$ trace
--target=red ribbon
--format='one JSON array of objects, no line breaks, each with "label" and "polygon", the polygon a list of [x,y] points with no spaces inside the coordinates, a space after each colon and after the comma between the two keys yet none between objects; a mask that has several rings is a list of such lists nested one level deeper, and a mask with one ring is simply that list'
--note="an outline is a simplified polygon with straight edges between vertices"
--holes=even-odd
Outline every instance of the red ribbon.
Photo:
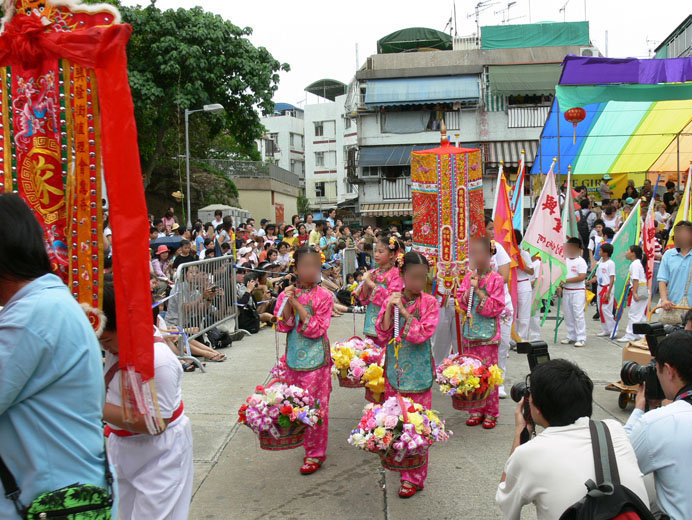
[{"label": "red ribbon", "polygon": [[151,315],[151,299],[149,285],[149,245],[146,230],[149,226],[141,170],[134,110],[127,74],[126,46],[133,28],[128,25],[120,24],[103,27],[95,27],[73,32],[46,32],[51,29],[33,16],[16,14],[5,27],[0,39],[0,66],[10,66],[29,71],[47,60],[68,59],[77,64],[94,70],[98,81],[104,173],[108,191],[114,255],[113,262],[116,299],[117,325],[119,340],[119,367],[134,367],[145,382],[154,377],[154,356],[151,344],[151,321],[145,318]]}]

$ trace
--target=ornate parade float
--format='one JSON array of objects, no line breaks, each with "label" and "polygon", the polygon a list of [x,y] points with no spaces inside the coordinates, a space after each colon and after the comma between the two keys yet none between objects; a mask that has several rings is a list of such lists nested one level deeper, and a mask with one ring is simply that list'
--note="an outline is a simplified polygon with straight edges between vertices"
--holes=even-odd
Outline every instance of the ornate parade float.
[{"label": "ornate parade float", "polygon": [[99,309],[102,295],[104,253],[102,199],[109,201],[120,352],[120,373],[126,417],[133,420],[143,415],[151,432],[158,431],[160,423],[153,385],[154,370],[151,321],[141,317],[151,315],[149,283],[149,248],[145,231],[148,226],[133,105],[128,81],[126,49],[132,27],[119,23],[119,12],[110,5],[85,5],[77,0],[5,0],[2,32],[0,36],[0,193],[17,192],[28,205],[43,228],[47,248],[54,271],[68,286],[77,300],[85,306],[96,331],[103,325]]}]

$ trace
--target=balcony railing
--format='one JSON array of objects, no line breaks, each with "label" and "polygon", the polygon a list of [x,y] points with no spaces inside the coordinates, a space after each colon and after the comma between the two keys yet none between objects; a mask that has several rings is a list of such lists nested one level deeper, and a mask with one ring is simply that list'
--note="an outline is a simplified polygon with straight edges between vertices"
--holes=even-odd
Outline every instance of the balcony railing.
[{"label": "balcony railing", "polygon": [[300,178],[297,174],[277,166],[271,163],[258,161],[248,161],[217,159],[206,159],[206,163],[224,173],[230,178],[245,178],[272,179],[297,188],[300,187]]}]

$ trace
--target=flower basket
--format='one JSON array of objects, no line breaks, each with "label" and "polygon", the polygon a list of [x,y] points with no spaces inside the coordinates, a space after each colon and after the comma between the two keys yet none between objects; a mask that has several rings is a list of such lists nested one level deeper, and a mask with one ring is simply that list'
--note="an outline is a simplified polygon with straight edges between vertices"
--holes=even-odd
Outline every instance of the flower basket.
[{"label": "flower basket", "polygon": [[487,390],[484,392],[477,392],[469,394],[456,394],[452,396],[452,404],[454,409],[459,410],[466,410],[483,409],[491,390]]},{"label": "flower basket", "polygon": [[238,422],[246,425],[258,435],[260,448],[269,451],[278,451],[296,448],[303,444],[306,429],[322,423],[322,413],[318,402],[306,390],[279,379],[274,379],[265,387],[257,386],[254,394],[250,395],[238,411],[239,417]]},{"label": "flower basket", "polygon": [[358,381],[354,381],[348,377],[344,377],[339,374],[337,376],[338,382],[340,387],[347,388],[361,388],[365,387],[365,383],[360,380]]},{"label": "flower basket", "polygon": [[444,359],[442,363],[436,368],[436,380],[442,393],[451,397],[453,407],[458,410],[471,410],[483,408],[490,394],[495,388],[503,383],[502,371],[495,365],[489,365],[480,358],[469,354],[457,354]]},{"label": "flower basket", "polygon": [[435,411],[429,410],[407,398],[397,395],[387,398],[383,404],[368,404],[358,427],[351,431],[348,442],[362,450],[377,454],[384,468],[394,471],[407,471],[421,467],[425,462],[430,445],[448,440],[450,433],[446,431],[444,422]]},{"label": "flower basket", "polygon": [[366,386],[367,381],[364,376],[370,365],[377,362],[382,356],[382,352],[374,343],[370,338],[362,339],[360,337],[354,336],[345,341],[335,343],[331,349],[331,354],[333,363],[332,368],[332,374],[336,376],[340,387],[347,388],[362,388]]},{"label": "flower basket", "polygon": [[386,469],[397,472],[410,471],[422,467],[425,463],[427,458],[425,454],[417,454],[405,456],[400,460],[397,459],[394,453],[388,452],[387,453],[377,452],[380,457],[382,466]]},{"label": "flower basket", "polygon": [[384,392],[375,393],[369,388],[365,386],[365,400],[371,403],[378,404],[382,404],[384,401]]},{"label": "flower basket", "polygon": [[258,436],[260,448],[269,451],[280,451],[297,448],[303,445],[305,432],[307,426],[301,426],[295,427],[291,426],[289,427],[277,427],[272,431],[266,431],[260,432]]}]

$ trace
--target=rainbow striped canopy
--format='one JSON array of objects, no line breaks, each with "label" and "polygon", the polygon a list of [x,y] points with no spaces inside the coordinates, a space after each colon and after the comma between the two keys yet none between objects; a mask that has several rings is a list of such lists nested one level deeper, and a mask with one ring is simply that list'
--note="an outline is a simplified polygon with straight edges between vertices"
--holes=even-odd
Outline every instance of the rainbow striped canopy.
[{"label": "rainbow striped canopy", "polygon": [[[554,171],[565,175],[570,164],[574,175],[628,174],[630,178],[649,176],[653,180],[662,172],[662,178],[677,177],[678,171],[685,174],[692,159],[692,58],[649,60],[568,57],[563,61],[563,73],[556,91],[556,98],[543,130],[536,158],[531,173],[547,173],[554,157],[559,157]],[[575,127],[564,119],[564,112],[575,106],[586,110],[586,118]]]}]

